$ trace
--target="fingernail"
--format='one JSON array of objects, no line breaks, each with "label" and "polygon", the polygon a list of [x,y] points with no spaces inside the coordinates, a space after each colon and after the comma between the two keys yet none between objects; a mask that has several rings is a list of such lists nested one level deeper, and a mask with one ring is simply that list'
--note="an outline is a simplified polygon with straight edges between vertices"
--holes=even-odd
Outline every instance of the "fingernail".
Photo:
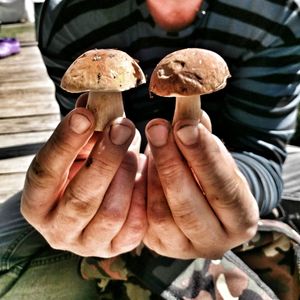
[{"label": "fingernail", "polygon": [[169,133],[169,128],[166,126],[159,124],[155,125],[154,125],[148,128],[148,137],[152,145],[159,147],[164,146],[167,142],[168,137]]},{"label": "fingernail", "polygon": [[189,146],[194,144],[198,142],[199,138],[199,133],[198,128],[197,126],[189,125],[190,126],[185,126],[181,128],[177,131],[177,135],[180,140],[184,145]]},{"label": "fingernail", "polygon": [[90,128],[91,124],[90,120],[85,116],[81,114],[76,113],[72,115],[69,122],[70,129],[74,132],[78,134],[82,134],[84,133]]},{"label": "fingernail", "polygon": [[113,124],[110,129],[110,138],[113,144],[117,145],[121,145],[125,144],[132,135],[132,129],[124,125],[120,124]]}]

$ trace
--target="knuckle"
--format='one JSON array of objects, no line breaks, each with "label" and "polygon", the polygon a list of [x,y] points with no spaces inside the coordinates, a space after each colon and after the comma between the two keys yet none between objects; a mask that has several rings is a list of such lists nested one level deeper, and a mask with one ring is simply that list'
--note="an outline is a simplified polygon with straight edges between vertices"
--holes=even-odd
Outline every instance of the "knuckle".
[{"label": "knuckle", "polygon": [[79,237],[79,241],[78,245],[75,246],[77,247],[73,247],[73,252],[81,256],[98,256],[103,254],[106,247],[103,247],[103,242],[102,240],[102,244],[95,235],[91,236],[91,235],[84,234]]},{"label": "knuckle", "polygon": [[27,205],[26,206],[22,200],[20,207],[20,211],[22,215],[28,223],[35,227],[36,227],[38,223],[37,222],[34,217],[34,214],[32,214],[32,210]]},{"label": "knuckle", "polygon": [[47,216],[47,212],[43,213],[40,212],[41,203],[37,203],[32,201],[26,196],[24,192],[23,193],[20,203],[20,212],[24,219],[35,228],[38,229],[44,224],[46,223],[45,219]]},{"label": "knuckle", "polygon": [[112,159],[105,157],[95,155],[91,155],[87,160],[85,166],[90,169],[101,170],[101,171],[105,177],[105,174],[110,175],[115,173],[115,168],[116,162]]},{"label": "knuckle", "polygon": [[103,257],[98,254],[103,254],[98,251],[92,250],[92,249],[80,246],[75,246],[77,247],[72,246],[74,247],[71,247],[69,251],[70,251],[75,254],[82,257],[87,257],[94,256]]},{"label": "knuckle", "polygon": [[121,225],[122,224],[123,224],[127,216],[127,210],[122,210],[118,207],[114,205],[105,205],[105,207],[102,207],[101,216],[101,220],[103,228],[104,226],[107,230],[111,230],[111,229]]},{"label": "knuckle", "polygon": [[47,241],[49,245],[52,249],[59,250],[68,250],[68,248],[66,244],[63,245],[62,242],[56,240],[48,239],[47,240]]},{"label": "knuckle", "polygon": [[210,229],[208,224],[206,223],[208,222],[199,222],[199,218],[197,214],[195,214],[195,212],[192,207],[185,207],[182,205],[178,205],[173,207],[172,208],[172,214],[176,223],[181,225],[182,227],[183,225],[186,230],[188,230],[192,232],[206,232]]},{"label": "knuckle", "polygon": [[67,241],[66,240],[65,235],[64,238],[60,232],[53,232],[53,230],[49,230],[51,231],[43,232],[43,235],[47,241],[51,248],[58,250],[69,250],[69,246]]},{"label": "knuckle", "polygon": [[253,226],[244,231],[244,235],[243,242],[251,240],[256,234],[257,232],[257,226]]},{"label": "knuckle", "polygon": [[65,230],[64,227],[57,223],[52,223],[51,225],[46,228],[41,230],[41,232],[47,241],[51,248],[58,250],[62,250],[74,252],[75,253],[74,249],[80,249],[81,246],[78,241],[78,237],[77,235],[73,236],[70,232]]},{"label": "knuckle", "polygon": [[167,159],[162,160],[164,161],[160,161],[156,162],[156,166],[159,173],[163,177],[171,181],[181,175],[182,171],[181,166],[182,165],[178,163],[178,160],[171,158]]},{"label": "knuckle", "polygon": [[94,197],[89,195],[85,189],[79,185],[75,186],[71,185],[66,190],[64,196],[64,202],[66,207],[77,214],[80,214],[80,216],[94,214],[95,210],[98,208],[97,201],[94,201]]},{"label": "knuckle", "polygon": [[80,256],[85,257],[90,257],[92,256],[104,258],[112,257],[113,253],[110,246],[110,241],[112,240],[105,240],[107,239],[101,240],[100,239],[94,236],[85,236],[80,238],[78,243],[74,244],[70,249],[71,251]]},{"label": "knuckle", "polygon": [[240,223],[240,226],[236,227],[233,231],[227,232],[227,236],[229,241],[233,241],[232,242],[231,248],[238,246],[245,242],[247,242],[253,238],[256,235],[257,231],[257,226],[258,226],[257,222],[254,222],[254,220],[244,220],[243,223]]},{"label": "knuckle", "polygon": [[26,180],[25,184],[27,187],[41,189],[47,188],[51,182],[55,182],[56,181],[58,176],[57,175],[54,170],[52,170],[44,164],[42,164],[39,160],[38,154],[33,160],[27,172],[26,176]]},{"label": "knuckle", "polygon": [[135,173],[137,168],[137,160],[136,156],[132,153],[128,153],[123,160],[122,163],[120,167],[129,173]]},{"label": "knuckle", "polygon": [[156,235],[151,234],[150,235],[148,231],[148,234],[144,237],[143,242],[148,248],[154,251],[159,254],[162,254],[160,250],[161,241],[160,240]]},{"label": "knuckle", "polygon": [[207,165],[208,167],[212,164],[217,164],[219,160],[220,155],[222,155],[221,153],[221,149],[217,143],[211,142],[213,143],[204,143],[196,144],[192,150],[190,154],[195,163],[199,163],[199,166],[203,168]]},{"label": "knuckle", "polygon": [[111,246],[111,253],[115,256],[123,253],[128,252],[136,248],[140,244],[141,240],[140,238],[134,237],[133,236],[131,237],[126,239],[126,243],[121,243],[112,241]]},{"label": "knuckle", "polygon": [[131,240],[135,241],[136,242],[140,242],[146,230],[146,222],[137,221],[133,221],[129,224],[128,228],[129,228]]},{"label": "knuckle", "polygon": [[55,131],[50,140],[51,146],[57,154],[58,155],[65,156],[65,154],[73,154],[74,150],[74,147],[70,141],[70,140],[66,134],[62,134]]},{"label": "knuckle", "polygon": [[149,223],[153,225],[163,226],[170,221],[170,211],[165,208],[165,206],[157,205],[152,204],[154,205],[150,205],[147,212]]},{"label": "knuckle", "polygon": [[249,240],[253,238],[257,232],[258,223],[253,220],[249,220],[247,223],[240,227],[240,234],[242,242],[248,241]]},{"label": "knuckle", "polygon": [[[211,179],[214,180],[212,183],[216,188],[217,193],[207,193],[207,196],[210,202],[217,207],[221,209],[235,208],[240,201],[241,197],[241,187],[238,181],[233,179],[228,178],[227,180],[221,180]],[[222,191],[222,197],[220,197],[220,196],[218,191]]]}]

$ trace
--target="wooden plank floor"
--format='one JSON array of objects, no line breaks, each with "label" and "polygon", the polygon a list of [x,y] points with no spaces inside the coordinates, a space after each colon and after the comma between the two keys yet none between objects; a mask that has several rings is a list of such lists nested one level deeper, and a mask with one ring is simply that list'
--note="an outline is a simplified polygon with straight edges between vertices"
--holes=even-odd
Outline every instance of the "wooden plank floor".
[{"label": "wooden plank floor", "polygon": [[48,76],[38,48],[35,42],[30,43],[26,42],[21,48],[21,53],[0,60],[0,203],[5,201],[22,189],[26,171],[35,153],[49,137],[58,123],[60,118],[58,106],[54,97],[54,87]]}]

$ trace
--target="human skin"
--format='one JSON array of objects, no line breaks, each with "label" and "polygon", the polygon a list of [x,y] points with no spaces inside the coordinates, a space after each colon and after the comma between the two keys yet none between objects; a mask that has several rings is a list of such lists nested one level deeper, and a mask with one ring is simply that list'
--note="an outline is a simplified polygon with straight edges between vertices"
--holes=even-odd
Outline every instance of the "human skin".
[{"label": "human skin", "polygon": [[[134,249],[142,242],[148,247],[159,254],[176,258],[194,258],[198,257],[219,258],[226,251],[250,239],[256,233],[258,217],[258,207],[246,180],[241,173],[227,149],[219,139],[211,133],[211,124],[208,116],[204,113],[200,123],[194,120],[180,120],[172,126],[168,121],[161,119],[151,120],[145,128],[149,145],[144,155],[139,152],[140,138],[132,122],[126,118],[114,120],[102,133],[94,134],[94,122],[93,115],[83,107],[87,97],[84,95],[79,98],[76,109],[66,116],[56,129],[53,135],[36,156],[28,170],[21,203],[21,210],[24,216],[46,239],[53,248],[67,250],[83,256],[111,257]],[[182,10],[181,15],[186,14],[178,24],[176,1],[166,0],[160,11],[156,9],[162,4],[157,0],[147,0],[148,6],[155,21],[163,28],[170,30],[185,26],[194,20],[197,10],[200,6],[202,0],[193,0],[189,6],[192,10]],[[171,16],[162,22],[162,16],[167,12]]]},{"label": "human skin", "polygon": [[[129,120],[120,118],[116,120],[102,133],[94,133],[95,120],[91,112],[80,106],[68,114],[58,126],[49,140],[37,154],[28,170],[21,202],[21,211],[25,217],[46,239],[53,248],[68,250],[82,256],[93,256],[110,257],[133,249],[139,244],[145,233],[147,222],[145,212],[145,192],[146,188],[145,173],[141,173],[145,162],[145,156],[137,153],[139,146],[139,135],[135,133],[135,127]],[[84,95],[78,102],[86,102],[88,96]]]},{"label": "human skin", "polygon": [[204,0],[191,0],[187,1],[169,0],[165,1],[157,0],[147,0],[146,2],[149,11],[157,25],[164,29],[168,31],[172,31],[181,29],[192,23],[195,18],[198,11],[203,1]]},{"label": "human skin", "polygon": [[177,258],[191,258],[200,257],[219,258],[226,251],[249,239],[255,234],[258,217],[258,211],[256,202],[251,193],[248,184],[236,165],[233,159],[221,141],[215,136],[201,123],[191,120],[183,120],[176,123],[173,129],[168,121],[157,119],[150,122],[147,126],[146,131],[151,151],[148,157],[148,179],[147,212],[148,228],[143,242],[150,248],[160,254]]}]

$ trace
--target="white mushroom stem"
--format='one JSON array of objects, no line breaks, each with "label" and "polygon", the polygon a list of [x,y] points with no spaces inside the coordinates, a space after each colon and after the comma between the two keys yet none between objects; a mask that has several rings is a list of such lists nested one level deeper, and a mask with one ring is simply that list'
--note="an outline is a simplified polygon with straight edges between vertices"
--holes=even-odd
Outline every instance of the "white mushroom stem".
[{"label": "white mushroom stem", "polygon": [[106,92],[90,91],[88,97],[87,108],[93,112],[96,120],[96,124],[95,131],[103,131],[107,124],[115,118],[125,116],[121,92]]},{"label": "white mushroom stem", "polygon": [[199,120],[200,121],[202,115],[201,104],[200,95],[194,95],[190,96],[177,96],[176,98],[176,102],[173,120],[173,124],[175,124],[178,120],[187,119]]}]

